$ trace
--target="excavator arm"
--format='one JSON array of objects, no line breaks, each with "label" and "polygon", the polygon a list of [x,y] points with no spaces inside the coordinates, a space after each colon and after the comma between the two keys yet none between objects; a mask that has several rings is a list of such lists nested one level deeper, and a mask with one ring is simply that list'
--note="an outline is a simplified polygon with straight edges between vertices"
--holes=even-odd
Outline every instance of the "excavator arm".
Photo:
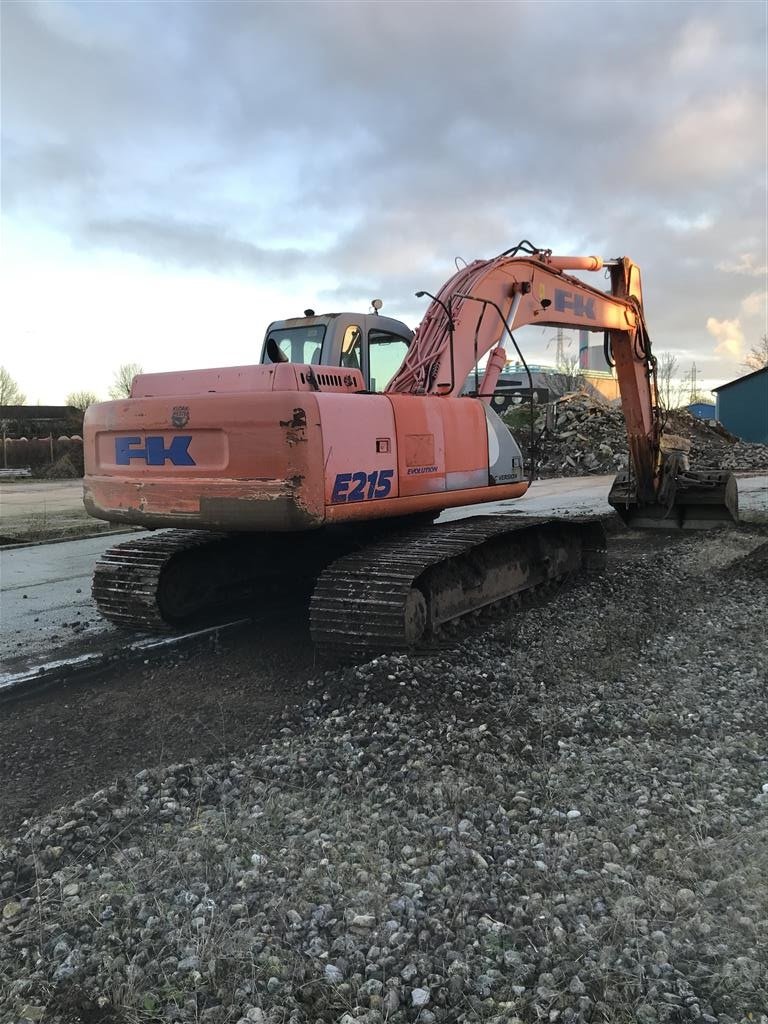
[{"label": "excavator arm", "polygon": [[[491,395],[510,348],[517,348],[513,330],[527,324],[608,332],[610,354],[615,363],[630,452],[630,474],[616,481],[609,500],[626,521],[636,525],[713,525],[712,520],[736,518],[735,482],[730,474],[689,472],[683,439],[663,437],[664,416],[657,387],[656,366],[644,317],[640,270],[628,257],[603,261],[598,257],[556,257],[546,250],[532,250],[521,256],[515,255],[520,246],[493,259],[469,263],[449,279],[433,300],[417,330],[405,361],[387,388],[387,392],[459,396],[467,376],[480,358],[490,353],[481,394]],[[607,268],[611,282],[609,293],[593,287],[565,271],[599,271]]]}]

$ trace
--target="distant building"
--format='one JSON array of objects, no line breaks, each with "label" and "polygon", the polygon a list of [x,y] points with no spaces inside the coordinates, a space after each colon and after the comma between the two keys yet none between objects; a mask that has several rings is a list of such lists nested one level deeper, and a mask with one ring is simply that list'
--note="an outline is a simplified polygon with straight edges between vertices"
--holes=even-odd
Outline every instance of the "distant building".
[{"label": "distant building", "polygon": [[[546,368],[530,364],[532,391],[525,368],[519,365],[507,366],[499,377],[490,405],[499,415],[510,407],[529,402],[532,394],[534,405],[545,405],[551,400],[549,375]],[[480,367],[476,379],[474,371],[468,375],[462,393],[473,394],[482,381],[486,369]]]},{"label": "distant building", "polygon": [[[585,330],[579,330],[579,366],[582,371],[597,371],[601,373],[610,373],[611,368],[605,356],[605,347],[602,333],[598,334]],[[600,339],[597,343],[589,343],[594,335]]]},{"label": "distant building", "polygon": [[46,437],[56,435],[82,435],[84,413],[74,407],[64,406],[48,406],[0,405],[0,424],[4,436],[11,438],[31,437]]},{"label": "distant building", "polygon": [[716,407],[715,403],[697,402],[691,404],[687,407],[687,411],[691,413],[695,417],[703,420],[716,419]]},{"label": "distant building", "polygon": [[615,370],[610,370],[602,371],[594,369],[582,371],[582,377],[585,383],[589,385],[602,395],[606,400],[614,402],[620,400],[620,392],[618,380],[616,376]]},{"label": "distant building", "polygon": [[716,417],[727,430],[746,441],[764,443],[768,443],[768,367],[764,367],[713,389],[716,395]]},{"label": "distant building", "polygon": [[[592,394],[598,393],[610,402],[620,398],[618,383],[614,370],[588,370],[576,369],[571,373],[558,370],[554,367],[529,363],[532,381],[534,404],[542,405],[556,400],[565,394],[583,389]],[[531,393],[525,368],[520,364],[508,364],[499,378],[491,404],[497,413],[501,413],[511,406],[527,402]],[[468,377],[463,390],[465,394],[475,393],[475,376],[473,371]],[[482,381],[484,369],[480,368],[477,381]]]}]

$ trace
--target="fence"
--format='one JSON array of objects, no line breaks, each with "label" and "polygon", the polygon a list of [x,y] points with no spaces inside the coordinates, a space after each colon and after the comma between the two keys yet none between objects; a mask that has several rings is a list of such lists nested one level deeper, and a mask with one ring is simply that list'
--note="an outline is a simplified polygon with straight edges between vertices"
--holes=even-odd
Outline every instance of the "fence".
[{"label": "fence", "polygon": [[55,437],[51,435],[46,438],[4,438],[2,457],[0,467],[13,469],[29,467],[35,471],[40,472],[55,464],[60,459],[67,455],[75,468],[82,472],[83,460],[83,441],[80,435]]}]

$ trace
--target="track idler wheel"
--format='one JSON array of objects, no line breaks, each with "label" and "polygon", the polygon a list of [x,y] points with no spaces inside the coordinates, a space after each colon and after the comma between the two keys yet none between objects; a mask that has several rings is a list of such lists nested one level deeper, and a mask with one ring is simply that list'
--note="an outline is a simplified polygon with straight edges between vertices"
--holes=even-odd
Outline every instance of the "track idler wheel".
[{"label": "track idler wheel", "polygon": [[416,645],[422,638],[426,629],[428,617],[427,604],[424,594],[417,588],[412,588],[407,596],[405,606],[405,622],[404,637],[409,646]]}]

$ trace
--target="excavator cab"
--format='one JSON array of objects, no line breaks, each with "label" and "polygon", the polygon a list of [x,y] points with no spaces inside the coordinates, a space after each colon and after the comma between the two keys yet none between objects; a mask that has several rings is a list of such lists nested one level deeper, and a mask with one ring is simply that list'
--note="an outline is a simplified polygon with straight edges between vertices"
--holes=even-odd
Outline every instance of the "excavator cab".
[{"label": "excavator cab", "polygon": [[375,314],[337,313],[319,315],[308,309],[303,317],[276,321],[267,326],[260,363],[265,364],[281,362],[339,367],[362,371],[367,391],[381,393],[400,366],[413,338],[413,333],[403,322]]}]

